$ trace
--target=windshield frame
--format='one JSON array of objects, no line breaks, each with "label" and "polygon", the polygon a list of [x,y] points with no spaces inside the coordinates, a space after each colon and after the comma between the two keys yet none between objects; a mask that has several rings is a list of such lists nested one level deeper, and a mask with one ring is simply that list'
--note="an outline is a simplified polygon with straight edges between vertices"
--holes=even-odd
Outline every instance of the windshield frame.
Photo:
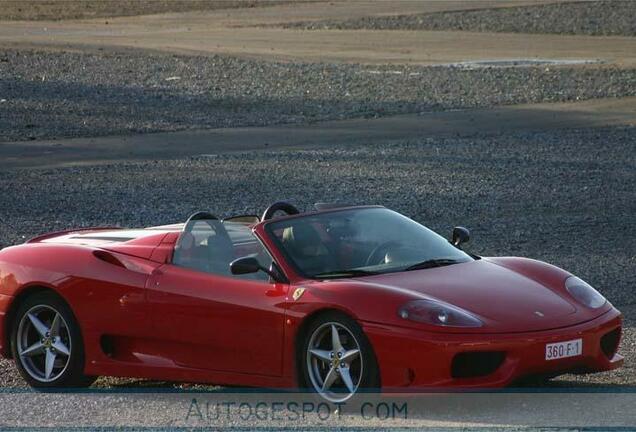
[{"label": "windshield frame", "polygon": [[[350,206],[319,211],[314,211],[291,215],[283,216],[261,222],[261,224],[264,234],[269,238],[267,243],[271,242],[272,246],[276,248],[277,252],[283,257],[287,265],[298,275],[302,278],[321,281],[331,279],[337,279],[330,277],[319,277],[315,275],[307,274],[296,262],[273,231],[273,226],[281,221],[311,217],[319,215],[336,213],[355,210],[356,211],[362,211],[370,209],[384,209],[402,216],[423,227],[443,238],[444,237],[422,224],[396,211],[381,205],[365,205],[363,206]],[[369,277],[403,272],[407,269],[400,267],[393,270],[387,271],[382,271],[368,275],[356,276],[354,278]],[[460,249],[463,252],[471,259],[468,262],[479,259],[476,256]],[[355,267],[347,270],[352,270],[363,269],[362,267]],[[338,269],[343,271],[345,274],[345,269]],[[348,275],[341,278],[348,278]],[[449,246],[453,247],[449,241]]]}]

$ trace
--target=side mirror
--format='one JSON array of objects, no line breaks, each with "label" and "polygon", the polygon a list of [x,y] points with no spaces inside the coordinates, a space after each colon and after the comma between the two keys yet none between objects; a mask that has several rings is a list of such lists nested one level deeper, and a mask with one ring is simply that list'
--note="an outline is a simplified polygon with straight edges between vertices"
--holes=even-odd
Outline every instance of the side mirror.
[{"label": "side mirror", "polygon": [[268,269],[261,265],[255,257],[243,257],[235,260],[230,263],[230,272],[235,275],[255,273],[259,271],[262,271],[269,275],[274,281],[281,283],[288,283],[287,279],[279,268],[275,263]]},{"label": "side mirror", "polygon": [[257,259],[253,257],[243,257],[235,260],[230,263],[230,270],[232,274],[239,275],[246,274],[255,273],[262,269],[262,268]]},{"label": "side mirror", "polygon": [[468,242],[470,238],[470,233],[467,228],[460,226],[456,226],[453,230],[451,243],[456,247],[461,249],[461,244]]}]

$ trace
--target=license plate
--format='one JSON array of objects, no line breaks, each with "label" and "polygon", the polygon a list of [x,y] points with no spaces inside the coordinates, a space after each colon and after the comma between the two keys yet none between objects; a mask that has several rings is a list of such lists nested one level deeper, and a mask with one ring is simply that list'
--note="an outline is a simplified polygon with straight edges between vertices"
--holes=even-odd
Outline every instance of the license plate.
[{"label": "license plate", "polygon": [[545,355],[545,360],[552,360],[571,357],[577,356],[582,354],[582,339],[572,340],[563,342],[546,344]]}]

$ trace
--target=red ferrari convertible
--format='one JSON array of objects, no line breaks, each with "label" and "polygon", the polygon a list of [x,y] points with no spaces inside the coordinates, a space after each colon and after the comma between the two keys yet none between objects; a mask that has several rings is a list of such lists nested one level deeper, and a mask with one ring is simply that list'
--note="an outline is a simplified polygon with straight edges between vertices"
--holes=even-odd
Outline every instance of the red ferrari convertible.
[{"label": "red ferrari convertible", "polygon": [[288,203],[275,203],[260,217],[244,216],[220,219],[204,211],[191,216],[186,223],[142,229],[92,228],[48,234],[0,251],[0,342],[2,355],[13,358],[24,379],[34,387],[78,387],[90,384],[98,375],[138,377],[166,380],[283,388],[308,388],[331,402],[343,401],[365,388],[399,391],[445,387],[464,388],[504,386],[524,377],[605,371],[619,367],[624,359],[617,353],[621,332],[622,315],[588,283],[560,268],[532,259],[479,257],[461,250],[469,235],[465,228],[456,227],[451,242],[405,216],[380,206],[317,205],[317,209],[302,214]]}]

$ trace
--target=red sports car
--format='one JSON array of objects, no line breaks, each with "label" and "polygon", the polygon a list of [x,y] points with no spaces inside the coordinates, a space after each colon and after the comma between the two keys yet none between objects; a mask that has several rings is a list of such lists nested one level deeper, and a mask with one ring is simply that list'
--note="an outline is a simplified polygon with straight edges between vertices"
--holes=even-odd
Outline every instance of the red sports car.
[{"label": "red sports car", "polygon": [[345,401],[362,388],[402,391],[435,387],[502,387],[524,377],[602,371],[618,368],[624,359],[617,353],[621,332],[621,314],[589,284],[560,268],[527,258],[486,258],[467,253],[460,247],[470,238],[466,228],[454,228],[451,242],[403,215],[380,206],[317,205],[316,210],[302,213],[288,203],[275,203],[261,217],[243,216],[220,219],[208,213],[196,213],[184,224],[139,229],[91,228],[48,234],[0,251],[0,339],[2,355],[13,358],[24,379],[34,387],[75,387],[88,385],[99,375],[138,377],[166,380],[283,388],[309,388],[331,402]]}]

